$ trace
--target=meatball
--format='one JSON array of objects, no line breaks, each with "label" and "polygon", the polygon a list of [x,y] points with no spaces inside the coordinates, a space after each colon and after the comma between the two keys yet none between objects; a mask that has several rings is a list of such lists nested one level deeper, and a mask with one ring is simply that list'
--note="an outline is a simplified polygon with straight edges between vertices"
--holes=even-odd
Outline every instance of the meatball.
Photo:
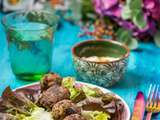
[{"label": "meatball", "polygon": [[0,120],[16,120],[15,116],[5,113],[0,113]]},{"label": "meatball", "polygon": [[46,90],[50,87],[54,85],[61,85],[62,81],[62,79],[59,75],[52,73],[51,73],[44,75],[44,76],[41,81],[40,83],[41,87],[42,92],[43,91]]},{"label": "meatball", "polygon": [[56,120],[60,120],[64,119],[67,115],[74,114],[80,114],[81,110],[81,109],[74,104],[71,100],[63,100],[59,102],[54,105],[52,109],[53,116]]},{"label": "meatball", "polygon": [[71,115],[70,115],[64,118],[63,120],[86,120],[84,117],[78,114],[73,114]]},{"label": "meatball", "polygon": [[38,103],[42,106],[46,108],[50,108],[51,109],[53,105],[60,101],[64,99],[69,99],[70,95],[70,92],[68,91],[69,90],[61,86],[55,85],[49,88],[40,95],[39,101]]}]

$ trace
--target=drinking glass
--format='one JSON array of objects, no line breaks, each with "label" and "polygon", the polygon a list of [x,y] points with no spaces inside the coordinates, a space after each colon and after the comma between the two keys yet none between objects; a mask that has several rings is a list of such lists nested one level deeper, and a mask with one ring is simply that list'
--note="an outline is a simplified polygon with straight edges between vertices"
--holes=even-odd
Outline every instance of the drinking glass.
[{"label": "drinking glass", "polygon": [[51,61],[52,55],[52,45],[53,33],[55,32],[58,21],[58,17],[54,14],[47,11],[39,10],[40,11],[35,10],[32,10],[28,11],[20,11],[12,13],[9,14],[3,17],[2,22],[5,28],[8,43],[8,47],[9,51],[11,65],[13,73],[15,74],[18,79],[33,80],[37,80],[41,78],[44,74],[49,72],[51,68],[51,64],[52,60]]}]

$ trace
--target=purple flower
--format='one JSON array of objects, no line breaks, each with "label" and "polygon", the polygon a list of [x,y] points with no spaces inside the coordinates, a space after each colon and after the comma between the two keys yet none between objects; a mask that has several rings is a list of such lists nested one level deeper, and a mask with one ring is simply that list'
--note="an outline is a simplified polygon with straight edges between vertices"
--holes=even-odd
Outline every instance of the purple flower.
[{"label": "purple flower", "polygon": [[118,3],[118,0],[93,0],[93,3],[95,7],[95,11],[99,14],[101,15],[118,16],[116,17],[120,16],[121,12],[121,10]]},{"label": "purple flower", "polygon": [[145,11],[147,14],[150,13],[151,17],[156,20],[158,20],[156,21],[160,20],[160,1],[158,0],[143,0],[144,7]]},{"label": "purple flower", "polygon": [[152,20],[148,20],[147,26],[145,28],[141,29],[140,29],[136,26],[130,21],[127,21],[120,18],[113,18],[113,20],[119,24],[119,25],[127,30],[128,30],[132,31],[133,35],[134,36],[142,39],[146,36],[149,35],[153,36],[152,35],[157,31],[155,22]]},{"label": "purple flower", "polygon": [[113,17],[117,17],[120,18],[121,16],[122,7],[120,5],[116,5],[116,6],[109,8],[111,9],[105,10],[104,9],[103,14],[106,15]]},{"label": "purple flower", "polygon": [[144,6],[143,7],[147,9],[153,9],[155,7],[155,3],[154,0],[144,0],[143,4],[144,2]]},{"label": "purple flower", "polygon": [[153,36],[156,32],[157,30],[156,21],[160,21],[160,0],[143,0],[142,11],[143,9],[143,14],[142,14],[147,22],[146,28],[140,29],[134,24],[132,20],[126,20],[122,19],[121,15],[124,5],[119,2],[119,0],[93,0],[93,3],[95,7],[95,10],[99,15],[104,16],[108,16],[117,23],[118,23],[118,25],[126,29],[131,31],[135,37],[142,38],[148,35]]}]

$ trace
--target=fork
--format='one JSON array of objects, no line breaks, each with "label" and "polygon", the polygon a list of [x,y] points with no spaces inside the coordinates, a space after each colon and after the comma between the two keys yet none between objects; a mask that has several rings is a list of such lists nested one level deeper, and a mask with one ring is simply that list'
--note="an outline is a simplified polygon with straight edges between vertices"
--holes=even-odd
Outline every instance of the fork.
[{"label": "fork", "polygon": [[154,85],[150,84],[149,91],[148,92],[148,96],[146,105],[146,109],[147,113],[146,120],[151,120],[152,114],[160,112],[160,103],[159,105],[160,100],[159,87],[159,85],[155,85],[154,83]]}]

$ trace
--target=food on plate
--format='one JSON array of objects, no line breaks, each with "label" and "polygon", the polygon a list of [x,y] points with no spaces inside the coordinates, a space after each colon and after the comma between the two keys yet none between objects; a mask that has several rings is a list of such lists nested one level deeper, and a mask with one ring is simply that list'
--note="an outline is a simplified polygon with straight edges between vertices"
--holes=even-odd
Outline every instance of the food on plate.
[{"label": "food on plate", "polygon": [[[0,106],[0,113],[4,114],[0,117],[4,118],[1,120],[45,120],[53,120],[52,117],[52,113],[48,111],[47,111],[43,108],[38,106],[34,103],[28,99],[11,91],[11,90],[8,86],[3,93],[2,96],[2,100]],[[10,117],[11,116],[13,117]]]},{"label": "food on plate", "polygon": [[122,115],[124,111],[124,106],[123,102],[112,93],[103,93],[100,89],[87,86],[87,85],[76,83],[74,78],[70,77],[61,78],[59,75],[51,73],[45,75],[42,79],[38,88],[37,89],[28,87],[19,89],[15,91],[13,91],[8,87],[5,89],[0,100],[0,120],[123,120]]},{"label": "food on plate", "polygon": [[72,114],[64,118],[64,120],[88,120],[86,119],[81,115],[77,114],[76,114]]},{"label": "food on plate", "polygon": [[40,82],[41,87],[41,91],[47,90],[48,88],[54,85],[61,85],[62,81],[62,79],[59,75],[50,73],[45,75],[44,76]]},{"label": "food on plate", "polygon": [[40,105],[42,105],[44,107],[49,108],[51,109],[54,105],[55,104],[60,101],[65,99],[69,99],[70,95],[69,91],[65,87],[57,85],[52,85],[54,86],[49,87],[46,91],[42,92],[41,96],[39,97],[39,101]]},{"label": "food on plate", "polygon": [[65,117],[66,116],[72,114],[80,114],[81,112],[81,108],[80,108],[70,100],[63,100],[55,104],[52,108],[53,117],[58,120],[64,119]]},{"label": "food on plate", "polygon": [[85,60],[93,62],[109,62],[114,61],[120,59],[118,58],[108,56],[104,56],[100,57],[96,56],[91,56],[89,57],[82,57],[83,60]]},{"label": "food on plate", "polygon": [[105,112],[99,111],[83,111],[82,114],[87,120],[109,120],[111,118],[109,114]]}]

